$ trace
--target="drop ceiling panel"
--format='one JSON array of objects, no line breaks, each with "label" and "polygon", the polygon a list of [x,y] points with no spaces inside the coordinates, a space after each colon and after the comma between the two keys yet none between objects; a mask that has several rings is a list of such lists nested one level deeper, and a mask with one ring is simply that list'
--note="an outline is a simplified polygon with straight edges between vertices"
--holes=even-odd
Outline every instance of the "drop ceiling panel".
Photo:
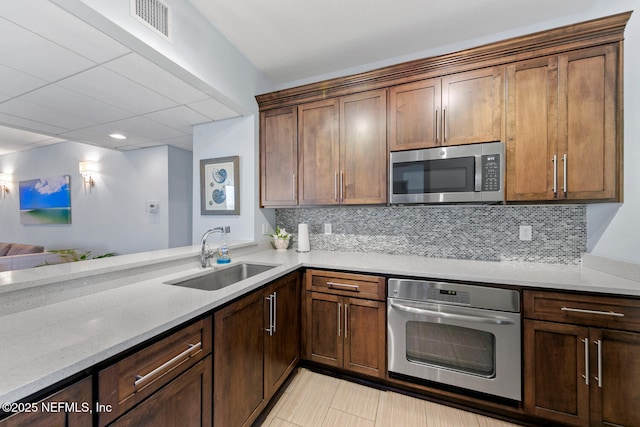
[{"label": "drop ceiling panel", "polygon": [[206,116],[211,120],[222,120],[226,119],[240,116],[241,115],[227,107],[221,103],[213,99],[206,99],[208,100],[198,101],[187,105],[194,110]]},{"label": "drop ceiling panel", "polygon": [[105,64],[105,67],[141,85],[165,96],[175,101],[180,104],[184,104],[209,98],[209,96],[193,87],[157,65],[137,54],[132,53]]},{"label": "drop ceiling panel", "polygon": [[68,131],[67,129],[41,122],[37,120],[30,119],[0,112],[0,125],[9,126],[41,133],[48,135],[56,135]]},{"label": "drop ceiling panel", "polygon": [[98,124],[94,121],[80,117],[52,108],[40,105],[19,98],[15,98],[0,104],[0,112],[28,119],[32,117],[37,117],[39,121],[54,126],[61,127],[65,129],[72,129],[91,126]]},{"label": "drop ceiling panel", "polygon": [[176,102],[171,100],[104,67],[97,67],[62,80],[58,84],[66,88],[128,111],[135,114],[143,114],[176,106]]},{"label": "drop ceiling panel", "polygon": [[35,89],[42,86],[47,85],[46,81],[6,66],[4,65],[0,65],[0,102],[5,99],[16,96]]},{"label": "drop ceiling panel", "polygon": [[[115,148],[122,145],[134,145],[152,141],[150,138],[129,132],[125,132],[122,128],[108,124],[104,124],[81,129],[73,130],[60,135],[60,136],[70,140],[90,143],[108,148]],[[108,136],[110,133],[127,133],[127,139],[123,141],[121,140],[116,140]]]},{"label": "drop ceiling panel", "polygon": [[0,32],[3,40],[10,41],[0,43],[0,63],[42,79],[52,82],[95,65],[95,63],[38,35],[0,17]]},{"label": "drop ceiling panel", "polygon": [[97,63],[101,63],[128,53],[129,49],[48,0],[0,1],[0,16],[44,37],[49,40]]},{"label": "drop ceiling panel", "polygon": [[74,116],[81,117],[91,121],[90,125],[118,120],[128,117],[132,114],[124,110],[73,91],[59,85],[54,84],[36,90],[20,97],[20,99],[39,105],[58,110]]},{"label": "drop ceiling panel", "polygon": [[155,121],[179,130],[185,133],[191,134],[193,125],[209,122],[209,118],[185,106],[180,106],[143,115],[145,117]]},{"label": "drop ceiling panel", "polygon": [[127,140],[129,139],[129,135],[137,135],[148,139],[149,140],[162,140],[168,138],[183,136],[185,133],[168,126],[159,123],[141,116],[138,116],[110,123],[109,125],[121,129],[121,133],[127,136]]}]

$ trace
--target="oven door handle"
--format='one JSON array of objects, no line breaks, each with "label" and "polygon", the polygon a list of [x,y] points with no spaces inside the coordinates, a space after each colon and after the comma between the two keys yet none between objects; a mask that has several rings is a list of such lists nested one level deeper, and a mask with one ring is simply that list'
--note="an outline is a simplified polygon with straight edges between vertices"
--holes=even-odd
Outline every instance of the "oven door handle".
[{"label": "oven door handle", "polygon": [[397,303],[392,300],[389,301],[391,307],[403,311],[414,314],[424,314],[432,316],[455,320],[467,321],[477,323],[481,323],[503,325],[511,325],[515,323],[512,319],[496,316],[484,316],[466,315],[441,311],[435,311],[422,308],[419,308]]}]

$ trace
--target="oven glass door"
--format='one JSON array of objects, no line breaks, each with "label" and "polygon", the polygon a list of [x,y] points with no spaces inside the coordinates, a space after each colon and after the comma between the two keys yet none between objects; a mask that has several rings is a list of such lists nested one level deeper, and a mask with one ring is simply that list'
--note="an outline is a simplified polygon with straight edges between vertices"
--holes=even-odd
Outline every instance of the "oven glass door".
[{"label": "oven glass door", "polygon": [[459,192],[475,192],[475,167],[476,161],[474,156],[444,159],[415,161],[394,163],[392,167],[393,185],[393,194],[401,195],[412,194],[444,193]]},{"label": "oven glass door", "polygon": [[466,327],[437,323],[417,321],[407,321],[406,326],[406,359],[412,362],[428,364],[474,375],[478,375],[490,378],[495,376],[495,366],[496,338],[493,333]]}]

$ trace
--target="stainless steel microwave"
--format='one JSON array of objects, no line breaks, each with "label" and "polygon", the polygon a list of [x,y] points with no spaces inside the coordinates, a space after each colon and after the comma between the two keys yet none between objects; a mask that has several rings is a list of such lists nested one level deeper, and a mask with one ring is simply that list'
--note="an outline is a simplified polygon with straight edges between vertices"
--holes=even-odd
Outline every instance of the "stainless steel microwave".
[{"label": "stainless steel microwave", "polygon": [[479,203],[495,203],[504,201],[505,145],[501,142],[494,142],[396,152],[390,153],[390,169],[389,192],[391,204],[450,203],[474,202]]}]

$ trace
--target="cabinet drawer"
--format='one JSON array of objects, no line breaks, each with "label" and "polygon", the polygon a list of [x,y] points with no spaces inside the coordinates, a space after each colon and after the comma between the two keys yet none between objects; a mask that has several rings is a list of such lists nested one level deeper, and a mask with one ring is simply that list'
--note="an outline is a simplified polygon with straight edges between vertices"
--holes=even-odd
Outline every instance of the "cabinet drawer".
[{"label": "cabinet drawer", "polygon": [[104,412],[100,414],[99,425],[103,426],[114,420],[173,379],[210,353],[212,348],[212,321],[210,316],[188,326],[99,372],[99,391],[98,400],[101,404],[112,405],[112,412]]},{"label": "cabinet drawer", "polygon": [[318,270],[307,270],[306,275],[306,290],[311,291],[362,298],[378,300],[384,300],[385,296],[385,279],[381,277],[366,275],[348,273],[330,272]]},{"label": "cabinet drawer", "polygon": [[524,291],[524,314],[526,318],[559,322],[580,325],[632,331],[640,331],[640,300],[620,297],[603,297],[592,295],[584,295],[538,291]]}]

